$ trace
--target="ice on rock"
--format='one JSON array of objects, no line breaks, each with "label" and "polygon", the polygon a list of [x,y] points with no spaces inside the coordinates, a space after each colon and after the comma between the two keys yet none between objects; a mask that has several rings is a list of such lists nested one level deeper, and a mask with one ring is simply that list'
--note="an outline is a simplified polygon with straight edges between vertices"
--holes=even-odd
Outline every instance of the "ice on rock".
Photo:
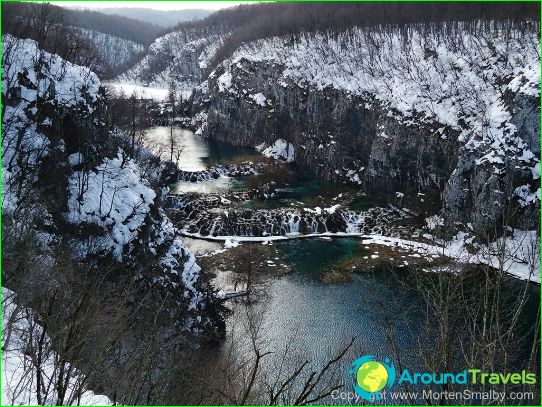
[{"label": "ice on rock", "polygon": [[[287,162],[294,162],[295,158],[295,153],[294,148],[292,144],[282,139],[278,139],[272,146],[263,149],[262,154],[267,157],[272,158],[279,160],[283,160]],[[257,147],[261,147],[261,145]]]}]

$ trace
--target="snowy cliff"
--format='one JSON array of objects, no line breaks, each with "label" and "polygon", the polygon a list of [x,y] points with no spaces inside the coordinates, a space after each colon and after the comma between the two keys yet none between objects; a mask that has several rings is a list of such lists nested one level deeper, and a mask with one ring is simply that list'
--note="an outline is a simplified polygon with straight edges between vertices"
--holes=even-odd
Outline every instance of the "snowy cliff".
[{"label": "snowy cliff", "polygon": [[[242,145],[268,147],[283,139],[292,146],[296,162],[313,170],[322,178],[338,182],[354,182],[367,192],[429,214],[440,212],[446,226],[456,227],[460,224],[479,235],[493,234],[496,224],[532,229],[536,227],[539,204],[539,87],[540,81],[538,28],[527,22],[514,25],[479,22],[428,27],[381,27],[314,34],[303,34],[259,40],[242,46],[197,88],[194,107],[197,128],[204,135]],[[511,212],[515,213],[514,219],[503,219]]]},{"label": "snowy cliff", "polygon": [[104,64],[106,69],[110,69],[118,67],[130,62],[139,54],[145,51],[145,48],[142,44],[97,31],[85,29],[77,27],[70,27],[79,37],[91,43],[99,54]]},{"label": "snowy cliff", "polygon": [[177,88],[190,89],[194,87],[204,79],[204,73],[215,53],[222,43],[226,35],[220,32],[214,33],[203,33],[188,30],[172,32],[156,39],[149,47],[148,54],[130,70],[119,77],[118,81],[167,88],[172,80],[176,83]]},{"label": "snowy cliff", "polygon": [[[29,231],[36,237],[45,256],[44,267],[54,262],[54,249],[67,246],[78,261],[89,264],[122,263],[121,272],[130,274],[144,286],[155,285],[171,298],[171,318],[182,328],[201,330],[211,321],[204,316],[206,304],[212,300],[200,280],[199,268],[192,253],[185,248],[175,229],[160,206],[159,193],[143,175],[139,156],[127,153],[130,146],[124,133],[111,129],[107,122],[105,98],[96,75],[86,68],[71,64],[54,55],[39,50],[34,41],[3,36],[3,97],[4,107],[2,121],[2,209],[5,239],[12,239],[13,253],[7,246],[3,255],[5,260],[4,277],[7,282],[17,271],[10,266],[10,257],[17,256],[15,243]],[[146,269],[142,264],[156,265]]]}]

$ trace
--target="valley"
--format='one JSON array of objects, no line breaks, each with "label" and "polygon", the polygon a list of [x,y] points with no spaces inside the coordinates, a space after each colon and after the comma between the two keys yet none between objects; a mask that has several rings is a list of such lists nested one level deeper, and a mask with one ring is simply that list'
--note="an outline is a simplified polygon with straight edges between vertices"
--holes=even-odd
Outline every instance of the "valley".
[{"label": "valley", "polygon": [[[212,12],[183,10],[169,16],[176,24],[156,26],[160,13],[114,8],[104,13],[16,3],[1,10],[22,25],[8,24],[2,33],[2,311],[2,404],[213,405],[298,405],[405,404],[405,400],[365,399],[350,371],[363,354],[392,363],[394,371],[458,372],[474,367],[493,372],[540,371],[540,7],[504,3],[497,8],[475,3],[443,8],[432,2],[422,12],[412,5],[390,3],[386,13],[374,3],[312,4],[310,10],[297,3],[240,5]],[[500,404],[529,404],[513,398],[514,393],[531,394],[536,405],[540,382],[491,386],[507,394]],[[432,383],[430,389],[442,391],[489,391],[479,383]],[[396,383],[394,390],[410,391],[409,385]],[[375,397],[390,393],[388,389],[368,392]]]}]

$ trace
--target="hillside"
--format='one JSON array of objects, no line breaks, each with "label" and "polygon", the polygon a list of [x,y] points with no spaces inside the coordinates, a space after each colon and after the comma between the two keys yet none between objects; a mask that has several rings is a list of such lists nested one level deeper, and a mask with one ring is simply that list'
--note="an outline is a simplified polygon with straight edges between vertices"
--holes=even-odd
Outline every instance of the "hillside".
[{"label": "hillside", "polygon": [[[528,23],[516,25],[474,23],[449,27],[445,24],[427,30],[415,27],[382,27],[369,30],[353,29],[340,34],[325,33],[278,37],[246,44],[235,51],[231,58],[223,62],[196,91],[195,106],[200,134],[242,145],[273,145],[278,138],[285,138],[295,148],[295,162],[311,169],[322,178],[338,182],[353,182],[368,192],[431,214],[438,210],[448,232],[461,225],[479,236],[494,233],[494,219],[503,219],[510,204],[514,201],[515,226],[534,228],[539,202],[538,98],[540,85],[538,26]],[[512,195],[492,192],[503,189]]]},{"label": "hillside", "polygon": [[[17,36],[28,35],[32,21],[42,19],[46,16],[64,24],[100,32],[144,45],[149,45],[161,31],[160,27],[149,23],[117,15],[109,15],[96,11],[69,9],[48,3],[44,4],[25,2],[2,2],[3,31]],[[17,17],[22,18],[23,25]]]},{"label": "hillside", "polygon": [[[390,3],[384,8],[377,3],[315,3],[308,7],[300,3],[291,3],[244,5],[220,10],[199,21],[181,23],[174,27],[164,37],[157,39],[149,53],[148,57],[123,76],[119,80],[158,86],[162,86],[172,79],[182,84],[193,86],[194,81],[201,80],[222,61],[230,57],[236,49],[246,43],[270,37],[324,31],[341,32],[351,27],[373,27],[382,24],[400,25],[421,23],[425,24],[460,20],[469,21],[478,19],[501,20],[530,18],[536,20],[539,14],[539,6],[535,3],[497,3],[485,2],[480,4],[468,3],[426,3],[422,9],[417,3]],[[196,47],[187,54],[178,47],[197,40],[213,43],[212,52],[202,47]],[[203,67],[199,67],[195,61],[201,59],[206,61]],[[186,64],[178,63],[184,59],[178,53],[189,59]]]},{"label": "hillside", "polygon": [[120,75],[117,79],[122,82],[148,85],[167,88],[173,80],[179,89],[191,89],[205,79],[205,73],[209,67],[217,51],[228,34],[218,30],[207,30],[203,32],[193,29],[180,32],[172,32],[159,38],[149,46],[147,54],[124,74]]},{"label": "hillside", "polygon": [[[165,311],[154,333],[156,340],[171,341],[171,332],[176,330],[178,342],[183,335],[215,331],[214,313],[205,311],[215,298],[200,277],[200,268],[161,206],[161,189],[157,182],[162,166],[160,160],[129,140],[129,136],[109,122],[107,97],[99,79],[90,69],[67,62],[58,56],[39,49],[35,41],[4,35],[2,39],[3,80],[2,85],[2,216],[3,252],[2,285],[17,293],[19,304],[25,303],[51,326],[77,325],[70,328],[86,338],[76,344],[66,342],[64,352],[70,352],[69,360],[85,373],[93,370],[85,352],[95,351],[92,363],[108,363],[119,348],[143,340],[136,327],[159,307]],[[133,318],[124,318],[114,327],[123,330],[122,339],[114,334],[106,344],[98,327],[108,323],[113,308],[103,309],[101,304],[92,317],[85,316],[84,328],[76,322],[80,308],[73,314],[70,305],[77,301],[86,311],[113,296],[124,299],[117,303],[119,315],[136,312]],[[31,390],[21,397],[40,402],[63,396],[64,377],[47,377],[46,387]],[[17,400],[17,378],[22,372],[16,369],[17,376],[2,378],[2,391]],[[63,356],[60,361],[51,355],[43,369],[54,372],[71,366]],[[73,395],[82,390],[83,383],[74,376],[68,384]],[[3,352],[4,366],[13,357],[16,364],[20,354]],[[101,350],[87,348],[87,342],[104,345]],[[41,345],[51,352],[55,338]],[[22,340],[32,340],[32,332],[27,332]],[[41,300],[50,295],[50,308]],[[42,329],[27,320],[23,325]],[[116,367],[133,371],[130,366]],[[152,291],[140,296],[152,285]],[[95,380],[107,380],[107,374]]]},{"label": "hillside", "polygon": [[89,67],[101,77],[106,78],[112,77],[128,68],[141,58],[146,49],[147,44],[155,38],[159,31],[159,27],[138,21],[118,16],[110,16],[95,12],[86,11],[70,10],[47,4],[25,3],[2,3],[3,23],[3,33],[8,33],[17,37],[36,40],[43,49],[57,54],[68,61]]}]

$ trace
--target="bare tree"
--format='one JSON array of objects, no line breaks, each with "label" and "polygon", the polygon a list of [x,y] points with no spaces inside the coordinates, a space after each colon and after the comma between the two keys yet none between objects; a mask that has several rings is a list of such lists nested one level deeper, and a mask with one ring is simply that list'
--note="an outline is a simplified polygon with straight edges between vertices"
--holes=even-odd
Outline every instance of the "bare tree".
[{"label": "bare tree", "polygon": [[228,334],[223,345],[219,349],[207,347],[191,355],[180,355],[176,365],[181,367],[171,376],[166,403],[180,404],[277,405],[301,405],[326,403],[334,390],[341,388],[344,374],[340,364],[352,348],[354,338],[345,341],[344,346],[332,353],[327,361],[321,364],[310,361],[301,349],[296,348],[295,332],[291,338],[285,338],[284,346],[276,349],[270,348],[262,332],[266,312],[264,307],[240,301],[235,307],[235,311],[229,320]]}]

